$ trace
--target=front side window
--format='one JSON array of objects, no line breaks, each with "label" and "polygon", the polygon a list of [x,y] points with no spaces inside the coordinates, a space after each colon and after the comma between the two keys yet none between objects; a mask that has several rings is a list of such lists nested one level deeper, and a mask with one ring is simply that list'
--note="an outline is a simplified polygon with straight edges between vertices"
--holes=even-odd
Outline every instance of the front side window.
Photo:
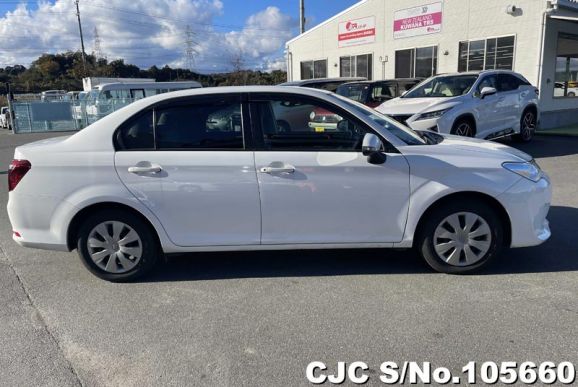
[{"label": "front side window", "polygon": [[513,65],[515,42],[515,36],[507,36],[503,37],[483,39],[479,40],[463,41],[459,43],[458,72],[472,71],[491,70],[495,69],[502,70],[513,70]]},{"label": "front side window", "polygon": [[305,61],[301,63],[301,80],[309,79],[322,78],[327,78],[327,60]]},{"label": "front side window", "polygon": [[204,103],[162,108],[155,110],[155,129],[156,145],[158,150],[169,149],[244,149],[242,123],[241,106],[239,102],[216,101],[215,103]]},{"label": "front side window", "polygon": [[481,80],[476,89],[475,96],[480,96],[482,91],[485,87],[489,87],[493,88],[497,90],[498,88],[497,83],[498,85],[497,78],[495,75],[488,75],[490,76],[486,76]]},{"label": "front side window", "polygon": [[416,87],[400,98],[416,98],[439,97],[453,97],[467,94],[471,89],[478,77],[477,75],[461,75],[457,76],[440,76],[432,78]]},{"label": "front side window", "polygon": [[561,33],[558,36],[558,40],[556,60],[556,67],[554,89],[554,97],[578,97],[578,35],[565,34]]},{"label": "front side window", "polygon": [[364,135],[367,131],[362,125],[344,116],[329,105],[297,97],[280,97],[257,103],[263,136],[264,146],[266,150],[290,150],[325,151],[360,151]]}]

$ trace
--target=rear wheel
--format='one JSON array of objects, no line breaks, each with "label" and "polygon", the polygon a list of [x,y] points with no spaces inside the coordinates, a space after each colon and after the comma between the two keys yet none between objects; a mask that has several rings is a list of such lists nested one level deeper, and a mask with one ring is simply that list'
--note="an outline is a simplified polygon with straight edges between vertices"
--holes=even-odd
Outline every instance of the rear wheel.
[{"label": "rear wheel", "polygon": [[451,133],[452,134],[467,137],[475,137],[476,130],[475,125],[472,119],[468,118],[463,118],[456,120],[452,128]]},{"label": "rear wheel", "polygon": [[120,282],[131,281],[144,275],[154,267],[161,253],[159,244],[153,230],[141,220],[129,212],[106,210],[90,215],[82,224],[79,230],[77,247],[79,255],[84,265],[95,275],[102,279],[114,282]]},{"label": "rear wheel", "polygon": [[523,114],[520,121],[520,133],[514,136],[514,140],[521,142],[527,142],[531,141],[534,136],[536,127],[537,118],[535,112],[532,110],[526,110]]},{"label": "rear wheel", "polygon": [[415,246],[428,264],[436,271],[446,273],[459,274],[473,272],[484,266],[501,252],[503,241],[503,226],[495,211],[489,206],[483,203],[462,204],[457,203],[446,205],[437,209],[429,215],[418,234]]}]

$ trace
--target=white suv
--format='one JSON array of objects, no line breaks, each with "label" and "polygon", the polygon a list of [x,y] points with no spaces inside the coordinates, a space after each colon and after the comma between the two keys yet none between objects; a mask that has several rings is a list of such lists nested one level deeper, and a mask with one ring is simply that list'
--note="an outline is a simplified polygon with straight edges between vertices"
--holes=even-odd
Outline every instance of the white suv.
[{"label": "white suv", "polygon": [[[528,154],[501,144],[432,133],[419,134],[361,104],[329,92],[305,88],[252,86],[211,88],[175,92],[142,99],[106,117],[73,136],[40,141],[17,148],[10,169],[8,211],[15,241],[24,246],[68,251],[77,248],[85,267],[101,278],[115,281],[130,280],[150,270],[163,253],[206,251],[349,248],[415,248],[435,270],[459,274],[481,268],[505,247],[536,246],[550,237],[547,215],[551,196],[550,181]],[[310,113],[322,109],[341,117],[335,128],[312,128],[307,124]]]},{"label": "white suv", "polygon": [[430,130],[438,132],[487,139],[492,139],[512,135],[518,140],[526,142],[532,140],[539,119],[538,98],[538,90],[534,87],[521,75],[511,71],[493,70],[489,71],[448,74],[431,77],[418,85],[402,96],[386,102],[376,108],[380,112],[386,114],[416,130]]}]

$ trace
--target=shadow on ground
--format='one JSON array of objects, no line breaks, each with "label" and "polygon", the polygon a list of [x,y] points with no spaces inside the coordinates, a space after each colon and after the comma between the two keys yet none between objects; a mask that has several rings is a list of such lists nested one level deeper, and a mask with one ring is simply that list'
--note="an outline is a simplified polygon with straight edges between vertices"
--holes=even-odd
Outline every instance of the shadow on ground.
[{"label": "shadow on ground", "polygon": [[534,137],[532,141],[528,143],[517,143],[513,141],[504,140],[503,143],[521,150],[531,155],[535,158],[546,158],[578,154],[578,137],[553,136],[549,135],[540,135]]},{"label": "shadow on ground", "polygon": [[[271,251],[249,252],[199,253],[173,256],[152,275],[145,278],[144,282],[211,280],[240,278],[292,277],[362,275],[415,274],[430,274],[434,272],[412,251],[398,251],[386,249],[342,250]],[[480,275],[492,275],[578,271],[578,209],[567,207],[553,207],[549,214],[553,236],[547,243],[537,247],[507,250]]]}]

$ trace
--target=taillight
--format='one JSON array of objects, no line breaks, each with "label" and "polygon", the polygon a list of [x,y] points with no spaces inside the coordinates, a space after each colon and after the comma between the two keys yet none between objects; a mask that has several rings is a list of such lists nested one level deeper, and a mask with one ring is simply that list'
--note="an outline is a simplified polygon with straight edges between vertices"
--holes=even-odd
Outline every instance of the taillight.
[{"label": "taillight", "polygon": [[8,185],[9,191],[14,190],[18,184],[26,174],[31,168],[31,163],[27,160],[13,160],[9,166],[8,177]]}]

